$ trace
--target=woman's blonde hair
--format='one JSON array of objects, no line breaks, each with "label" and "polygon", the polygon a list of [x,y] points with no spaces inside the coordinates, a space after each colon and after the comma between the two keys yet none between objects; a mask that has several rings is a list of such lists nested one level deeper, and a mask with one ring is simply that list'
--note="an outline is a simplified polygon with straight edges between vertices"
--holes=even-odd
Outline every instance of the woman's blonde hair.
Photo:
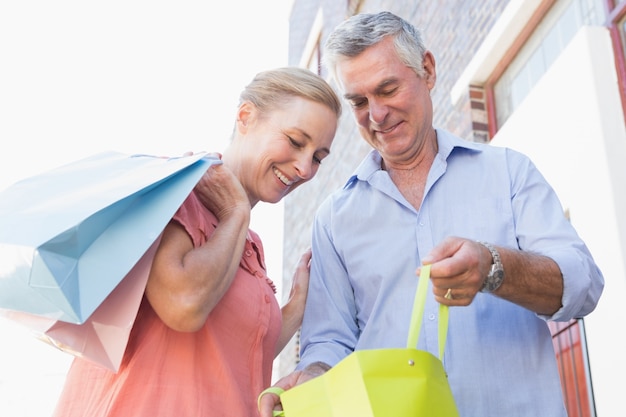
[{"label": "woman's blonde hair", "polygon": [[284,105],[287,98],[300,97],[325,105],[333,111],[338,119],[341,115],[342,107],[340,100],[330,85],[322,78],[311,71],[300,67],[283,67],[258,73],[254,78],[245,88],[240,96],[240,104],[246,101],[253,103],[262,113],[271,111]]}]

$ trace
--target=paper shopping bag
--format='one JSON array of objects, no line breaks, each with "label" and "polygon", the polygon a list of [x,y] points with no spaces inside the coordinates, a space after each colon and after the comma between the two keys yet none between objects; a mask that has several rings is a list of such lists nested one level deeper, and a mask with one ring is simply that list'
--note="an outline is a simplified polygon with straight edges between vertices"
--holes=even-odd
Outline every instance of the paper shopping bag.
[{"label": "paper shopping bag", "polygon": [[160,241],[159,237],[118,285],[83,324],[68,323],[26,313],[8,310],[0,310],[1,315],[29,329],[35,337],[65,352],[90,361],[107,369],[118,372],[140,304],[142,300],[155,252]]},{"label": "paper shopping bag", "polygon": [[164,158],[141,155],[135,156],[112,152],[106,152],[72,163],[17,183],[0,193],[0,308],[24,312],[76,324],[84,323],[102,302],[120,282],[160,233],[209,166],[220,161],[202,154],[177,158]]},{"label": "paper shopping bag", "polygon": [[409,335],[406,348],[376,349],[355,351],[324,374],[280,394],[284,414],[275,413],[287,417],[351,416],[366,417],[459,417],[442,362],[448,318],[446,306],[440,306],[439,335],[439,358],[428,352],[415,349],[421,325],[429,276],[429,266],[423,266],[418,286]]}]

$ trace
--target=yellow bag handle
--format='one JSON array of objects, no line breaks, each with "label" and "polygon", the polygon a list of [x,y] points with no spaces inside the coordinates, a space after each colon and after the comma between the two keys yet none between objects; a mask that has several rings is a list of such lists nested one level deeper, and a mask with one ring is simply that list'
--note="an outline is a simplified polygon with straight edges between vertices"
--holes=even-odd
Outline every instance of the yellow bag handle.
[{"label": "yellow bag handle", "polygon": [[[421,328],[426,299],[428,284],[430,280],[430,265],[422,265],[413,307],[408,338],[407,339],[407,348],[414,349],[417,345]],[[439,360],[443,361],[443,356],[447,337],[449,313],[447,305],[440,304],[439,309],[438,337],[439,345]],[[261,393],[258,398],[258,405],[260,409],[260,402],[263,395],[270,393],[280,396],[284,391],[281,387],[274,386],[268,388]],[[273,410],[273,417],[284,417],[284,411],[278,410]]]},{"label": "yellow bag handle", "polygon": [[[278,395],[280,398],[280,396],[285,390],[277,386],[272,386],[262,391],[258,398],[258,402],[257,406],[258,406],[259,411],[260,409],[261,398],[266,394],[270,393]],[[284,414],[285,415],[283,410],[273,410],[273,417],[284,417]]]},{"label": "yellow bag handle", "polygon": [[[416,292],[415,297],[412,314],[407,342],[407,348],[415,349],[418,342],[423,316],[425,306],[428,283],[430,279],[430,265],[422,265],[420,275]],[[440,304],[439,309],[438,337],[439,347],[439,358],[442,362],[447,337],[449,313],[447,305]]]}]

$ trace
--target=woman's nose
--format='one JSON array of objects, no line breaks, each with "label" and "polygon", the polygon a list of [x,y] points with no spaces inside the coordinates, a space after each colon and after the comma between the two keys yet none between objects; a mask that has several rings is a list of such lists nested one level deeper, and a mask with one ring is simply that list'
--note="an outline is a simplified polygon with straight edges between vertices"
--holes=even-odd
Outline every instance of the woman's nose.
[{"label": "woman's nose", "polygon": [[296,170],[300,178],[307,180],[311,178],[313,170],[312,167],[312,157],[307,156],[303,154],[296,162]]}]

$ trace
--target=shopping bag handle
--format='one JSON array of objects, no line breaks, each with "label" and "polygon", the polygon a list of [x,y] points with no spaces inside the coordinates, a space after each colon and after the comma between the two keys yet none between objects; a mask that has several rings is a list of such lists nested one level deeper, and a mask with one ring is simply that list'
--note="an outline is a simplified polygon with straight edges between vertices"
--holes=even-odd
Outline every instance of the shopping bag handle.
[{"label": "shopping bag handle", "polygon": [[[407,348],[416,348],[418,342],[423,316],[425,305],[428,286],[430,279],[430,265],[422,265],[420,275],[416,292],[407,342]],[[439,311],[438,333],[439,353],[439,358],[442,362],[447,337],[449,313],[447,305],[439,304]]]},{"label": "shopping bag handle", "polygon": [[[430,265],[423,265],[421,269],[414,302],[407,344],[407,348],[414,349],[417,345],[423,317],[428,286],[430,279]],[[438,335],[439,347],[439,358],[442,362],[447,336],[449,313],[447,305],[439,304],[439,311]],[[260,410],[260,401],[263,396],[270,393],[280,396],[285,390],[277,386],[271,386],[260,393],[258,397],[258,407]],[[273,417],[285,417],[284,411],[280,410],[273,410]]]},{"label": "shopping bag handle", "polygon": [[[261,398],[266,394],[270,393],[278,395],[280,397],[285,390],[284,389],[277,386],[272,386],[262,391],[258,398],[258,407],[259,411],[260,409]],[[273,410],[273,417],[284,417],[285,415],[283,410]]]}]

